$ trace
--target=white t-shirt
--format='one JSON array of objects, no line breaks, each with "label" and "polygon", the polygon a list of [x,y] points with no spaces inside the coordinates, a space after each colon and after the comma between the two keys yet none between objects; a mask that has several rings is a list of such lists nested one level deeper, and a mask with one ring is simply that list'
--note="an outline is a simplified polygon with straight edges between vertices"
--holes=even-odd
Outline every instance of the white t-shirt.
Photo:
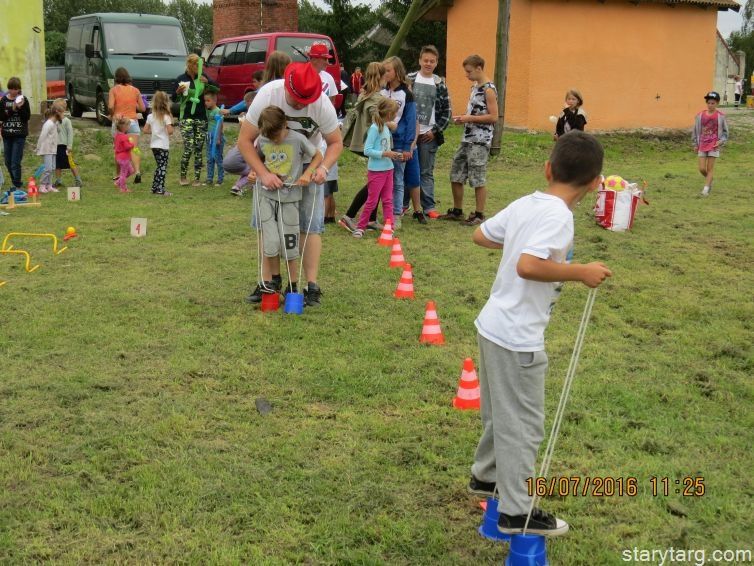
[{"label": "white t-shirt", "polygon": [[504,245],[502,259],[488,300],[474,323],[480,334],[496,344],[512,351],[525,352],[544,350],[544,334],[552,308],[563,283],[537,282],[521,278],[517,273],[517,263],[522,253],[561,263],[565,263],[572,245],[574,231],[572,213],[563,200],[558,197],[537,191],[517,200],[480,226],[484,236],[490,240]]},{"label": "white t-shirt", "polygon": [[417,110],[417,119],[419,123],[420,135],[429,132],[435,124],[435,110],[436,92],[437,88],[435,83],[434,76],[427,78],[423,77],[419,71],[414,80],[413,92]]},{"label": "white t-shirt", "polygon": [[288,121],[288,128],[305,136],[315,147],[319,147],[322,142],[322,134],[327,135],[338,129],[338,122],[335,108],[326,96],[320,96],[315,102],[300,109],[293,108],[286,102],[284,80],[280,79],[267,83],[258,91],[251,104],[245,118],[252,125],[258,127],[259,116],[264,109],[272,105],[277,106],[283,110]]},{"label": "white t-shirt", "polygon": [[154,114],[150,113],[147,118],[146,123],[150,125],[151,133],[150,148],[155,148],[169,150],[170,145],[169,136],[166,125],[172,125],[172,116],[164,116],[164,122],[156,119]]},{"label": "white t-shirt", "polygon": [[323,91],[323,95],[330,97],[336,96],[339,92],[335,82],[331,74],[325,70],[323,70],[318,73],[322,82]]}]

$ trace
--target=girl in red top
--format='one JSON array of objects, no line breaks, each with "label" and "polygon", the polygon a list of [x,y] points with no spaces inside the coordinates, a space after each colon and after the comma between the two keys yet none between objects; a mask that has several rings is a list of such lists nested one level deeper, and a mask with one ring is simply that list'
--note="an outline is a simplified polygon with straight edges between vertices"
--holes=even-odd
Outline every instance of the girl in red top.
[{"label": "girl in red top", "polygon": [[115,182],[115,186],[120,188],[120,192],[124,193],[131,192],[126,185],[127,179],[135,172],[131,158],[131,153],[135,146],[134,142],[128,133],[131,123],[128,118],[122,117],[115,122],[116,132],[114,139],[114,146],[115,158],[118,168],[118,177]]}]

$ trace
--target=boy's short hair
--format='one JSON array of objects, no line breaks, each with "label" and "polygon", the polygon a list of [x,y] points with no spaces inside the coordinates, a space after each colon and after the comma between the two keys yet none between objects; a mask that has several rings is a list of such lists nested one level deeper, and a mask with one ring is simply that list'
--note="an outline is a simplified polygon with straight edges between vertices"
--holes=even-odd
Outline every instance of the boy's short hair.
[{"label": "boy's short hair", "polygon": [[256,92],[254,91],[249,91],[244,94],[243,100],[246,104],[248,108],[255,96]]},{"label": "boy's short hair", "polygon": [[252,78],[258,81],[262,81],[264,73],[264,71],[262,70],[257,70],[252,74]]},{"label": "boy's short hair", "polygon": [[287,119],[283,110],[276,106],[267,106],[260,114],[258,123],[260,132],[266,138],[271,139],[274,135],[287,127]]},{"label": "boy's short hair", "polygon": [[420,51],[420,57],[427,53],[433,54],[438,60],[440,56],[438,49],[433,45],[423,45]]},{"label": "boy's short hair", "polygon": [[465,58],[462,64],[463,67],[467,66],[471,66],[475,68],[480,67],[484,70],[485,63],[484,59],[480,56],[476,54],[474,54]]},{"label": "boy's short hair", "polygon": [[12,77],[8,79],[7,85],[7,89],[10,90],[20,90],[21,88],[21,82],[19,78],[17,77]]},{"label": "boy's short hair", "polygon": [[209,97],[215,100],[217,99],[217,95],[215,92],[211,91],[207,91],[203,93],[205,97]]},{"label": "boy's short hair", "polygon": [[595,137],[582,131],[573,130],[559,137],[551,153],[549,160],[553,181],[570,185],[576,187],[584,187],[594,180],[602,171],[604,155],[604,151],[601,145]]}]

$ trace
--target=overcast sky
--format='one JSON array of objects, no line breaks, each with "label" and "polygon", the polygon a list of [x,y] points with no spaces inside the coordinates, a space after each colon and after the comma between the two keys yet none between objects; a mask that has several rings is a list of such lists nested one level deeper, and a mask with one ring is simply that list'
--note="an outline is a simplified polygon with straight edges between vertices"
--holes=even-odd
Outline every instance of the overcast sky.
[{"label": "overcast sky", "polygon": [[[727,38],[733,30],[735,31],[740,29],[742,22],[742,17],[737,13],[729,10],[718,13],[718,29],[723,37]],[[355,3],[360,4],[369,4],[377,7],[380,3],[380,0],[355,0]],[[316,4],[322,6],[326,5],[322,0],[311,0]],[[212,0],[197,0],[211,5]],[[737,0],[740,4],[743,0]]]}]

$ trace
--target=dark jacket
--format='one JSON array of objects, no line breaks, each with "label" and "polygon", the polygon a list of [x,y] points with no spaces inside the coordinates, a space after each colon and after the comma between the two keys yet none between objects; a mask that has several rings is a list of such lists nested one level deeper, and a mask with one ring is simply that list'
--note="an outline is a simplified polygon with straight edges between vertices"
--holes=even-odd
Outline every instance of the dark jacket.
[{"label": "dark jacket", "polygon": [[28,136],[28,124],[30,117],[30,108],[28,98],[24,97],[24,103],[18,108],[14,109],[14,101],[4,95],[0,101],[0,126],[3,138],[19,138]]},{"label": "dark jacket", "polygon": [[[188,119],[207,120],[206,110],[203,99],[194,105],[190,100],[186,100],[185,93],[180,96],[177,92],[180,82],[189,82],[190,84],[188,92],[190,97],[194,91],[194,80],[186,72],[177,77],[173,84],[172,99],[181,105],[183,111],[180,119]],[[204,73],[201,75],[207,79],[204,92],[217,92],[219,89],[219,85]]]},{"label": "dark jacket", "polygon": [[556,124],[556,134],[559,137],[572,130],[579,130],[583,131],[587,122],[585,113],[579,106],[575,112],[570,110],[569,108],[565,108],[560,115]]}]

